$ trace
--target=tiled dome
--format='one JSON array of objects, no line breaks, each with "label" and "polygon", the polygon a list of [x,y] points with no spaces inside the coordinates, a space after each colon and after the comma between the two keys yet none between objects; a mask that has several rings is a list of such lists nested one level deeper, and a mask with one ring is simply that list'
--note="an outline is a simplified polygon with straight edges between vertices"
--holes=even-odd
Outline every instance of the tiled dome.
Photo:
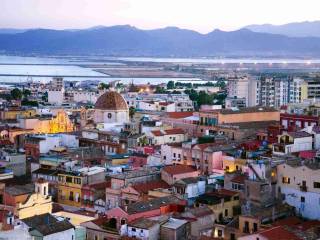
[{"label": "tiled dome", "polygon": [[106,110],[128,110],[128,107],[126,102],[122,96],[118,93],[114,91],[109,91],[100,96],[97,101],[95,105],[96,110],[97,109]]}]

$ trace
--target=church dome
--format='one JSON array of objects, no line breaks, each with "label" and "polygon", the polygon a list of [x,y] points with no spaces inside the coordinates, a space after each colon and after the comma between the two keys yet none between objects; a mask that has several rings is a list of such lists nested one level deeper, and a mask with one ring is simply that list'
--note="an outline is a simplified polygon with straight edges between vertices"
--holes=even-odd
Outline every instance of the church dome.
[{"label": "church dome", "polygon": [[128,110],[128,107],[126,102],[122,96],[118,93],[114,91],[110,91],[105,93],[99,97],[95,104],[95,109],[108,110]]}]

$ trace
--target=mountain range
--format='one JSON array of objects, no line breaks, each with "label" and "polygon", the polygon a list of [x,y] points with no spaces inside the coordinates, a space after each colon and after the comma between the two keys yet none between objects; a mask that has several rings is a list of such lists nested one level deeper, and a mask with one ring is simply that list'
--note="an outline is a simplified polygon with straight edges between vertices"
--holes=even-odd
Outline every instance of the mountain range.
[{"label": "mountain range", "polygon": [[250,30],[255,32],[259,32],[285,35],[291,37],[320,37],[320,21],[314,21],[312,22],[306,21],[304,22],[290,23],[282,25],[273,25],[269,24],[257,25],[251,25],[244,27]]},{"label": "mountain range", "polygon": [[76,29],[64,30],[36,29],[14,32],[1,33],[0,28],[0,53],[9,54],[64,54],[89,55],[130,56],[156,56],[179,57],[209,57],[213,56],[234,57],[246,56],[265,57],[313,57],[320,56],[320,37],[309,36],[299,37],[287,36],[283,33],[279,34],[260,32],[256,32],[258,28],[251,27],[229,32],[219,30],[215,30],[206,34],[202,34],[195,31],[173,27],[150,30],[143,30],[127,25],[105,27],[101,26],[80,30]]}]

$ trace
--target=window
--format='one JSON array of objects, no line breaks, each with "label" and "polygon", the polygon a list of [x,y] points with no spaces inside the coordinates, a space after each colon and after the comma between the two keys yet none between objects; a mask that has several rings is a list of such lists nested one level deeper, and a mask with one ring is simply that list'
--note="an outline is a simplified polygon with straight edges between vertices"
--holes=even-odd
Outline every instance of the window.
[{"label": "window", "polygon": [[225,209],[225,217],[229,216],[228,215],[228,209]]},{"label": "window", "polygon": [[44,188],[43,195],[47,195],[47,189],[45,185]]},{"label": "window", "polygon": [[301,202],[304,203],[305,203],[305,197],[301,196]]},{"label": "window", "polygon": [[253,232],[257,232],[258,231],[258,227],[257,223],[253,223]]},{"label": "window", "polygon": [[218,230],[218,237],[222,237],[222,230]]},{"label": "window", "polygon": [[74,178],[74,183],[77,184],[81,184],[81,178]]},{"label": "window", "polygon": [[285,184],[290,184],[290,178],[288,177],[283,177],[282,182]]},{"label": "window", "polygon": [[98,240],[98,236],[96,234],[94,238],[96,240]]},{"label": "window", "polygon": [[132,228],[132,232],[136,232],[136,229],[134,228]]},{"label": "window", "polygon": [[110,120],[112,118],[112,114],[110,113],[109,112],[107,116]]},{"label": "window", "polygon": [[314,182],[314,188],[320,188],[320,182]]},{"label": "window", "polygon": [[72,177],[68,176],[66,178],[66,182],[71,183],[72,183]]},{"label": "window", "polygon": [[69,194],[69,199],[70,201],[74,201],[74,199],[73,192],[71,190]]}]

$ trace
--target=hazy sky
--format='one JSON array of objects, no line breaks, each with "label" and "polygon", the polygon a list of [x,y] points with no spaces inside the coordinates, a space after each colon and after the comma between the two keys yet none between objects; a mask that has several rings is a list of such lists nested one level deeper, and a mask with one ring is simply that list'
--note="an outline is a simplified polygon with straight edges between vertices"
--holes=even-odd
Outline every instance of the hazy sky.
[{"label": "hazy sky", "polygon": [[249,24],[261,24],[265,23],[280,24],[292,22],[320,20],[320,0],[0,0],[0,28],[53,28],[57,29],[74,28],[82,28],[100,25],[108,25],[129,24],[144,29],[148,29],[169,26],[176,26],[184,28],[193,29],[205,33],[217,28],[225,30],[233,30]]}]

